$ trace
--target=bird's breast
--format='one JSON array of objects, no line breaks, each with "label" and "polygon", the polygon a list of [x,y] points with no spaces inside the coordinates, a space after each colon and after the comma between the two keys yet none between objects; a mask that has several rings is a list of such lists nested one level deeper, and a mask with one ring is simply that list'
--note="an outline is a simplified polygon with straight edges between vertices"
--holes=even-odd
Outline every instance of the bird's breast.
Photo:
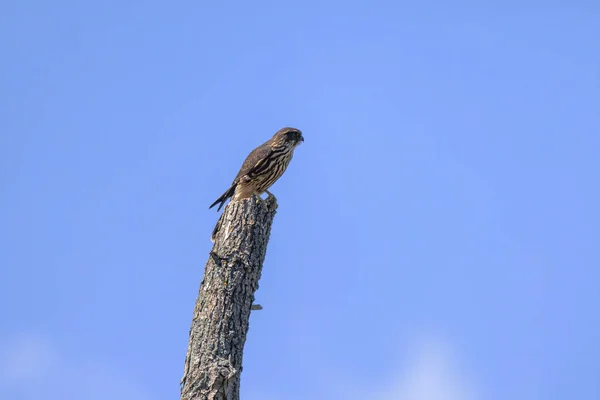
[{"label": "bird's breast", "polygon": [[293,151],[289,149],[285,149],[284,151],[274,151],[254,173],[250,177],[249,175],[250,180],[258,192],[264,192],[280,178],[285,171],[289,164],[293,155]]}]

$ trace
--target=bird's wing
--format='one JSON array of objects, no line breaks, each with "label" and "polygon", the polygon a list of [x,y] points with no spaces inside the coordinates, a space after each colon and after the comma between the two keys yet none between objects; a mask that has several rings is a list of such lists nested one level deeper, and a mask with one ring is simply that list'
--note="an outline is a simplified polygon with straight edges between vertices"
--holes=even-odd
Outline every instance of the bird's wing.
[{"label": "bird's wing", "polygon": [[236,183],[244,176],[250,174],[260,167],[261,164],[267,160],[273,151],[267,142],[253,150],[247,157],[244,162],[241,168],[234,181]]}]

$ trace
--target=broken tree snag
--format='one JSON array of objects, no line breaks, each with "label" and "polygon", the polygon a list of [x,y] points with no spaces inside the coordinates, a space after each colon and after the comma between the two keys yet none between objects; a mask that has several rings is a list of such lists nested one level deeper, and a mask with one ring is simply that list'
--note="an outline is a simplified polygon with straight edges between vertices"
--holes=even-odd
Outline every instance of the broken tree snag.
[{"label": "broken tree snag", "polygon": [[263,201],[253,196],[249,199],[231,202],[226,207],[213,233],[214,244],[207,261],[194,312],[181,387],[181,400],[239,400],[240,379],[243,351],[249,326],[249,319],[265,256],[271,228],[277,205],[274,197],[269,197]]}]

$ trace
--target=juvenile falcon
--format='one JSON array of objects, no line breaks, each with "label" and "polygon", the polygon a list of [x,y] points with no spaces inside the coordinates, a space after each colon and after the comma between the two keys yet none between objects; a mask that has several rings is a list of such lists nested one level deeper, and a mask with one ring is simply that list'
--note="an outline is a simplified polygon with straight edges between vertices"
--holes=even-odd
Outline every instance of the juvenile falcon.
[{"label": "juvenile falcon", "polygon": [[295,149],[304,139],[300,130],[294,128],[286,127],[276,132],[272,138],[252,151],[247,157],[229,189],[214,202],[209,208],[219,204],[218,212],[229,197],[233,201],[248,198],[255,194],[259,196],[265,192],[270,196],[273,196],[268,190],[282,175],[285,171],[291,160]]}]

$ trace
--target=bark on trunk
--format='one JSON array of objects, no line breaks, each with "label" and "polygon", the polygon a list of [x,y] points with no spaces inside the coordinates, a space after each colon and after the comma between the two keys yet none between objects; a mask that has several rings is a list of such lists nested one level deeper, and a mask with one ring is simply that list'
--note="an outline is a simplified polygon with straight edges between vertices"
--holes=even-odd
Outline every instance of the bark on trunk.
[{"label": "bark on trunk", "polygon": [[213,233],[214,246],[207,261],[195,307],[181,387],[181,400],[239,400],[240,376],[242,369],[242,355],[248,329],[250,313],[253,308],[254,294],[258,287],[270,232],[277,205],[274,197],[270,197],[263,201],[253,197],[251,199],[233,202],[227,205]]}]

